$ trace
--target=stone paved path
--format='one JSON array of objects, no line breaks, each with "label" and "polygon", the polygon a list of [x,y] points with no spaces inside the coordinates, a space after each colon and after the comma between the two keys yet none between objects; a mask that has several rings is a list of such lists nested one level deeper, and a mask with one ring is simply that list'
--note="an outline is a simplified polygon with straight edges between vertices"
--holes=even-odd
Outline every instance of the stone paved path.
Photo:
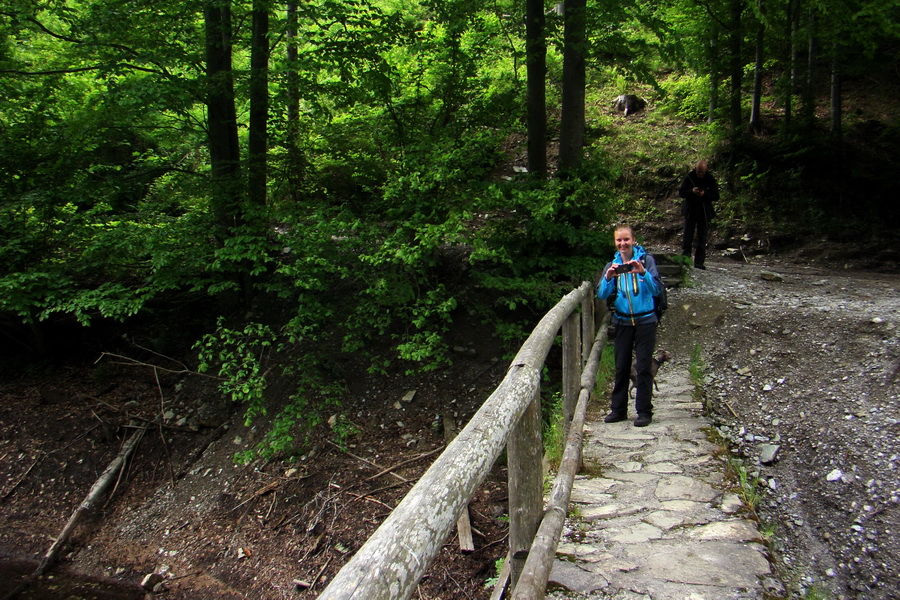
[{"label": "stone paved path", "polygon": [[742,501],[725,485],[725,462],[705,433],[710,424],[702,414],[701,405],[693,401],[687,366],[669,363],[658,375],[659,390],[654,397],[654,422],[646,428],[635,428],[630,420],[613,424],[587,423],[584,441],[584,473],[575,481],[567,525],[557,553],[547,597],[561,599],[588,598],[626,600],[719,600],[763,598],[762,581],[771,571],[756,523],[744,516]]}]

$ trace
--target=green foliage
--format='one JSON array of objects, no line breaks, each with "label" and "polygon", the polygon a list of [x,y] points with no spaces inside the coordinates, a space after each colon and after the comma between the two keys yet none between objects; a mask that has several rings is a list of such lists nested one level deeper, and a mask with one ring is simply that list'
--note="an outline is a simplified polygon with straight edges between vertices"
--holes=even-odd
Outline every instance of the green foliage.
[{"label": "green foliage", "polygon": [[506,558],[502,557],[495,561],[494,566],[494,575],[486,580],[484,586],[487,589],[495,587],[499,580],[500,575],[504,567]]},{"label": "green foliage", "polygon": [[675,263],[681,265],[680,286],[685,288],[692,287],[695,285],[692,275],[693,260],[691,257],[682,255],[672,255],[668,259]]},{"label": "green foliage", "polygon": [[828,600],[832,597],[827,588],[820,584],[814,584],[803,592],[803,600]]},{"label": "green foliage", "polygon": [[345,414],[336,414],[333,420],[328,421],[335,436],[335,442],[342,450],[346,450],[349,439],[358,434],[360,431],[359,427],[352,422]]},{"label": "green foliage", "polygon": [[248,426],[254,417],[265,415],[267,410],[264,393],[268,384],[269,366],[277,335],[267,326],[260,323],[248,323],[240,330],[226,327],[220,317],[215,333],[204,335],[194,347],[198,352],[199,365],[197,369],[201,374],[214,369],[221,380],[219,390],[233,401],[246,405],[245,414],[245,421]]},{"label": "green foliage", "polygon": [[705,76],[683,75],[672,75],[660,81],[660,86],[665,95],[666,101],[664,106],[665,111],[687,121],[698,122],[705,121],[709,111],[709,81]]},{"label": "green foliage", "polygon": [[485,189],[477,202],[476,211],[494,216],[481,224],[471,243],[473,247],[470,260],[474,267],[473,276],[482,288],[494,292],[493,315],[499,315],[526,307],[535,312],[540,312],[553,305],[561,295],[585,279],[591,279],[598,266],[597,255],[606,255],[611,247],[609,234],[605,226],[608,221],[609,196],[599,178],[581,180],[553,181],[540,185],[530,180],[514,181],[507,184],[497,184]]},{"label": "green foliage", "polygon": [[[245,407],[247,420],[268,416],[274,378],[291,377],[291,390],[271,419],[272,431],[254,452],[293,454],[343,392],[328,386],[327,353],[342,352],[368,358],[371,370],[433,370],[450,362],[446,340],[461,309],[476,314],[507,340],[520,341],[536,317],[598,268],[612,252],[608,227],[618,213],[649,220],[660,217],[659,199],[697,152],[718,160],[730,184],[720,207],[720,220],[743,225],[762,214],[772,225],[785,214],[798,228],[834,225],[849,203],[861,217],[891,223],[891,160],[899,138],[896,124],[873,126],[862,116],[847,133],[871,154],[850,153],[807,124],[787,126],[779,139],[742,140],[705,122],[713,82],[705,75],[724,64],[721,5],[702,12],[681,2],[591,5],[588,30],[587,145],[583,171],[566,179],[506,178],[514,161],[521,164],[525,48],[522,4],[401,0],[339,0],[299,5],[296,61],[285,59],[286,22],[281,11],[272,11],[270,195],[266,206],[248,205],[245,181],[235,179],[225,214],[214,214],[204,68],[204,22],[200,6],[164,0],[145,5],[91,0],[75,3],[11,1],[0,15],[0,225],[0,318],[19,324],[71,318],[88,327],[98,318],[126,321],[178,299],[230,316],[196,345],[204,369],[222,378],[222,392]],[[877,2],[822,12],[822,40],[840,43],[850,69],[869,75],[896,39],[894,6]],[[236,123],[245,143],[250,46],[246,4],[232,4]],[[653,100],[653,109],[624,128],[608,108],[613,96],[634,90]],[[559,104],[561,18],[549,15],[548,106]],[[748,19],[770,19],[767,35],[779,50],[766,60],[766,69],[785,69],[782,16],[748,11]],[[341,440],[352,434],[352,424],[342,423],[331,433]],[[848,182],[835,187],[829,173],[842,173]]]},{"label": "green foliage", "polygon": [[597,374],[594,393],[602,396],[611,385],[614,380],[615,370],[615,363],[614,346],[610,341],[604,348],[602,352]]}]

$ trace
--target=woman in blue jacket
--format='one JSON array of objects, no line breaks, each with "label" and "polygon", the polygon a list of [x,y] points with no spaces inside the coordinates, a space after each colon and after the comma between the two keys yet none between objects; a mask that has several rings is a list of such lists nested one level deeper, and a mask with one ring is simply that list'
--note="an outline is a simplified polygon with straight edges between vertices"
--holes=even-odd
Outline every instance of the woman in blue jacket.
[{"label": "woman in blue jacket", "polygon": [[614,237],[617,252],[613,259],[604,269],[597,295],[601,300],[615,294],[614,311],[611,321],[615,327],[614,351],[615,355],[615,382],[611,397],[611,410],[604,420],[607,424],[622,421],[627,418],[628,406],[628,393],[632,364],[632,353],[637,374],[635,402],[637,415],[633,425],[640,427],[649,425],[652,421],[652,391],[653,375],[651,369],[652,354],[656,344],[656,332],[658,321],[653,298],[658,295],[663,287],[654,258],[635,243],[633,229],[626,224],[615,228]]}]

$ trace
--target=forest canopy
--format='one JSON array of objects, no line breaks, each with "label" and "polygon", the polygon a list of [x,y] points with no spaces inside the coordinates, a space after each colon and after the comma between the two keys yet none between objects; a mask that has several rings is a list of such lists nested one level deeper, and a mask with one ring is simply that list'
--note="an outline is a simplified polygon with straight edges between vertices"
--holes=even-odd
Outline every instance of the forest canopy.
[{"label": "forest canopy", "polygon": [[[13,351],[40,356],[52,352],[51,326],[74,321],[82,325],[192,317],[176,328],[180,347],[194,348],[195,368],[222,377],[224,393],[246,404],[248,418],[266,412],[273,363],[294,382],[281,416],[282,434],[322,402],[338,401],[342,391],[327,367],[334,353],[363,357],[371,370],[436,368],[450,360],[447,338],[457,310],[471,311],[512,341],[524,331],[523,308],[532,316],[593,272],[609,250],[608,229],[624,196],[650,196],[700,153],[731,181],[729,206],[722,213],[732,226],[759,217],[824,229],[843,222],[849,205],[860,220],[897,223],[897,209],[889,199],[900,134],[896,117],[870,98],[893,96],[900,56],[900,6],[890,0],[713,2],[674,0],[630,3],[440,0],[333,0],[317,3],[251,1],[8,0],[0,13],[0,329]],[[690,130],[690,138],[652,157],[607,134],[613,97],[637,91],[645,96],[669,133]],[[645,145],[667,148],[649,128]]]}]

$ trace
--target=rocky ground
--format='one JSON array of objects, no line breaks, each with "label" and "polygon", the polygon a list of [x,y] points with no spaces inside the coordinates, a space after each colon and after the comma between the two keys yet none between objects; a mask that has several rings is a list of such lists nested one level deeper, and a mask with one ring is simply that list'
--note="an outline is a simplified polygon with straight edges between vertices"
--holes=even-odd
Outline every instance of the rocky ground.
[{"label": "rocky ground", "polygon": [[694,285],[673,291],[662,338],[683,352],[697,345],[705,365],[708,403],[714,412],[718,433],[744,462],[751,477],[758,477],[759,515],[776,555],[780,572],[793,592],[815,590],[829,595],[816,597],[883,599],[900,597],[900,587],[894,574],[900,571],[900,447],[897,443],[900,416],[900,277],[852,267],[822,269],[757,256],[750,262],[714,259],[706,271],[694,271]]},{"label": "rocky ground", "polygon": [[[450,413],[462,425],[503,376],[503,350],[472,324],[460,324],[455,368],[423,377],[350,377],[351,399],[343,411],[359,430],[342,450],[332,443],[334,431],[323,424],[309,446],[291,460],[235,465],[231,457],[259,437],[203,380],[145,367],[105,364],[95,352],[52,369],[23,370],[7,375],[0,388],[0,594],[7,593],[15,579],[31,571],[130,432],[128,422],[152,423],[128,469],[69,541],[51,584],[71,586],[96,585],[97,581],[67,580],[66,571],[92,574],[113,598],[143,597],[136,584],[149,574],[161,574],[166,598],[312,598],[373,530],[427,465],[444,440],[438,417]],[[863,269],[813,266],[719,250],[688,286],[670,291],[670,308],[661,330],[661,344],[684,359],[696,346],[705,365],[708,399],[721,437],[759,479],[759,513],[788,589],[795,596],[814,588],[834,598],[886,599],[900,597],[900,586],[890,574],[900,572],[900,451],[896,442],[900,415],[900,276]],[[451,539],[417,592],[421,598],[484,598],[505,542],[505,475],[501,465],[478,492],[471,508],[477,552],[463,555]],[[24,598],[89,597],[87,592],[48,592],[46,586],[33,586]],[[159,358],[132,346],[131,353],[150,363]],[[659,242],[652,251],[672,250]]]}]

